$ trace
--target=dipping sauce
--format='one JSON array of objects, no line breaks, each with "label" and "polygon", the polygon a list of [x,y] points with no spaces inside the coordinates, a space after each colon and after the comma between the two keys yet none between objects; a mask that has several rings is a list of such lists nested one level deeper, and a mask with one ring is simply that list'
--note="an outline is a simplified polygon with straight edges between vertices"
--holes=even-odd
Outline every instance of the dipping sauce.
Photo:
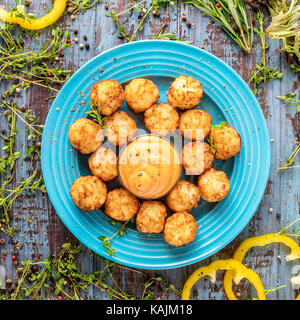
[{"label": "dipping sauce", "polygon": [[167,194],[172,189],[179,179],[181,174],[181,160],[177,150],[172,143],[165,139],[154,135],[145,135],[139,137],[130,143],[120,152],[118,166],[119,179],[125,188],[138,197],[146,199],[157,199]]}]

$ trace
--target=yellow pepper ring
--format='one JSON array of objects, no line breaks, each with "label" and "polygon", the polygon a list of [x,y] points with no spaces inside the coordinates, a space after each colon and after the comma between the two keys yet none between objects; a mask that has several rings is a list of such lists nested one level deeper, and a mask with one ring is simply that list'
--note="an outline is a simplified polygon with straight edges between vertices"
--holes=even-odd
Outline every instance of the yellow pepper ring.
[{"label": "yellow pepper ring", "polygon": [[32,30],[37,30],[42,29],[50,25],[51,25],[59,19],[62,15],[66,7],[67,1],[68,0],[55,0],[52,10],[41,18],[34,19],[28,18],[25,19],[20,17],[17,17],[15,12],[9,12],[3,9],[0,9],[0,20],[2,20],[8,23],[18,24],[21,27],[25,29]]},{"label": "yellow pepper ring", "polygon": [[[297,259],[300,259],[300,248],[298,244],[294,240],[289,237],[279,234],[269,234],[255,237],[244,240],[235,252],[233,258],[241,263],[250,248],[254,247],[259,246],[259,247],[278,242],[282,243],[288,246],[291,250],[290,254],[286,255],[286,260],[289,261]],[[233,296],[236,298],[232,289],[232,281],[235,277],[235,270],[229,270],[225,272],[224,281],[224,288],[227,295]],[[300,300],[300,293],[297,298],[297,300]]]},{"label": "yellow pepper ring", "polygon": [[[248,279],[254,286],[257,290],[258,298],[261,300],[266,300],[266,297],[264,288],[260,278],[257,273],[252,270],[247,268],[242,264],[238,261],[233,259],[226,260],[217,260],[213,262],[209,265],[198,269],[191,275],[185,283],[183,289],[182,296],[182,300],[190,300],[190,293],[193,286],[198,280],[205,276],[210,276],[212,282],[215,282],[216,278],[216,270],[234,270],[234,274],[233,281],[237,284],[244,278]],[[226,292],[229,299],[232,300],[236,300],[235,294]]]}]

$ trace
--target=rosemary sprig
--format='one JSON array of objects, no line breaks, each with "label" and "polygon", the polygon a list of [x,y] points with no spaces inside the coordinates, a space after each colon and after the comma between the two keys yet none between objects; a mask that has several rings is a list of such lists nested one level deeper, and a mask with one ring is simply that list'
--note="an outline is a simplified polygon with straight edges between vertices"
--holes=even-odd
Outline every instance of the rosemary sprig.
[{"label": "rosemary sprig", "polygon": [[150,38],[150,39],[154,39],[167,40],[177,41],[189,44],[192,43],[191,39],[188,37],[178,37],[176,34],[172,33],[164,33],[164,31],[166,27],[167,24],[165,22],[162,27],[160,29],[156,34],[155,36],[151,37]]},{"label": "rosemary sprig", "polygon": [[244,1],[245,0],[192,0],[185,0],[185,4],[186,3],[192,4],[204,14],[209,16],[220,24],[223,30],[244,50],[249,53],[251,53],[252,46],[253,42],[253,26],[251,20],[251,12],[248,16]]}]

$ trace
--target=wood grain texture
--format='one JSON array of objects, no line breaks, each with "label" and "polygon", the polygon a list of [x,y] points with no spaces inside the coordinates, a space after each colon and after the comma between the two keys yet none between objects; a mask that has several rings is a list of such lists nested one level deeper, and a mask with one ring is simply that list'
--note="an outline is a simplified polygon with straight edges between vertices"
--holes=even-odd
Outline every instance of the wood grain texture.
[{"label": "wood grain texture", "polygon": [[[190,266],[166,271],[143,270],[147,277],[161,276],[180,289],[189,275],[197,268],[219,258],[224,259],[232,257],[234,250],[242,240],[252,236],[279,231],[290,222],[300,217],[300,194],[299,190],[300,170],[289,170],[279,175],[276,169],[284,163],[285,159],[292,151],[295,137],[300,135],[298,115],[294,109],[274,97],[278,95],[282,95],[295,91],[299,92],[300,76],[289,70],[285,54],[274,54],[281,47],[279,41],[273,40],[268,53],[268,63],[272,66],[276,66],[285,73],[282,81],[276,80],[263,86],[262,92],[257,96],[265,116],[270,136],[274,141],[271,145],[271,169],[267,188],[257,212],[242,233],[225,248],[209,258]],[[250,55],[246,54],[227,37],[225,33],[221,32],[219,27],[208,18],[201,15],[199,11],[190,5],[179,2],[177,6],[169,7],[162,11],[159,19],[150,15],[143,30],[138,33],[138,40],[146,39],[154,35],[166,21],[166,31],[174,32],[179,36],[190,36],[195,46],[202,46],[228,64],[246,81],[260,59],[259,42]],[[10,263],[10,256],[15,253],[21,262],[31,256],[38,259],[57,252],[57,248],[65,242],[79,243],[65,227],[55,212],[47,196],[37,195],[35,196],[24,196],[14,203],[14,211],[19,213],[14,219],[18,231],[13,240],[21,243],[21,251],[14,250],[14,243],[9,239],[3,247],[9,252],[6,265],[8,277],[15,279],[15,269]],[[108,12],[105,7],[119,12],[129,7],[130,1],[105,1],[83,14],[76,15],[76,21],[71,21],[67,13],[59,23],[62,28],[67,28],[74,40],[74,30],[78,30],[79,43],[85,43],[82,36],[87,35],[90,49],[79,49],[79,45],[73,42],[73,46],[65,50],[64,66],[75,70],[96,55],[125,41],[117,37],[117,31],[111,19],[106,16]],[[260,274],[266,289],[271,289],[283,284],[288,286],[271,294],[269,299],[293,299],[296,294],[289,281],[293,266],[300,262],[285,262],[284,255],[288,252],[286,248],[276,244],[259,250],[254,249],[247,255],[246,264]],[[33,109],[39,120],[44,123],[52,101],[44,101],[51,93],[46,89],[36,87],[17,95],[17,102]],[[142,274],[123,269],[116,269],[115,278],[125,291],[140,296],[142,289],[141,282],[143,278]],[[220,273],[214,285],[207,279],[200,280],[194,290],[199,299],[226,299],[222,285],[222,274]],[[87,248],[82,244],[82,252],[78,260],[79,268],[84,272],[90,272],[103,268],[104,264],[99,258],[91,256]],[[30,168],[30,163],[19,161],[17,165],[16,179],[27,176],[35,168]],[[26,135],[22,133],[25,129],[22,123],[18,122],[19,134],[16,142],[24,154],[26,146]],[[127,29],[133,31],[138,22],[137,13],[124,17]],[[167,299],[179,299],[173,293],[163,291],[156,286],[154,298]],[[251,295],[253,288],[246,282],[242,282],[238,289],[242,292],[241,297],[244,298]],[[106,295],[90,289],[85,299],[107,299]],[[31,8],[36,8],[38,15],[44,7],[49,8],[49,1],[41,0],[32,4]],[[1,81],[0,86],[0,93],[4,92],[10,85]],[[25,42],[30,46],[38,46],[28,37]],[[188,27],[187,23],[182,21],[184,14],[192,25]],[[6,129],[3,121],[1,117],[1,129]],[[46,35],[48,31],[41,34],[41,42]],[[32,223],[27,222],[26,216],[31,217]],[[269,208],[273,208],[273,212],[269,213]],[[35,166],[40,167],[39,162]]]}]

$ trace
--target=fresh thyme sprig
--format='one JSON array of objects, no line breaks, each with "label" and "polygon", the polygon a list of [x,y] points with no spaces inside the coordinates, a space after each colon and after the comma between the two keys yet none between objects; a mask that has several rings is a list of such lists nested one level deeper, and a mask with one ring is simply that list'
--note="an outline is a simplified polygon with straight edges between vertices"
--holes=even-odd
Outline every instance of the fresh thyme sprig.
[{"label": "fresh thyme sprig", "polygon": [[192,4],[204,14],[209,16],[220,24],[223,30],[243,49],[250,54],[252,48],[253,40],[253,26],[251,20],[251,13],[248,15],[245,5],[244,0],[192,0],[185,0],[185,4],[186,3]]},{"label": "fresh thyme sprig", "polygon": [[107,237],[103,235],[98,237],[98,238],[101,242],[101,243],[106,249],[107,253],[111,256],[116,256],[116,250],[111,247],[111,241],[114,237],[119,236],[119,238],[123,236],[125,231],[126,235],[128,233],[127,224],[133,219],[131,219],[123,223],[123,224],[114,220],[112,220],[109,222],[113,225],[121,225],[121,226],[112,236],[108,237]]},{"label": "fresh thyme sprig", "polygon": [[280,99],[289,104],[290,106],[295,107],[296,107],[298,113],[299,111],[300,113],[300,99],[297,99],[296,97],[296,93],[290,93],[283,96],[276,96],[276,98]]},{"label": "fresh thyme sprig", "polygon": [[[216,152],[216,146],[214,145],[213,138],[212,134],[211,133],[207,139],[207,142],[210,144],[212,153],[215,154]],[[222,129],[229,123],[226,121],[222,121],[220,124],[216,125],[211,125],[211,132],[212,130],[212,129],[218,127]]]},{"label": "fresh thyme sprig", "polygon": [[104,129],[103,122],[105,118],[101,113],[101,108],[99,108],[96,106],[91,102],[90,105],[90,110],[85,113],[92,119],[90,120],[92,120],[96,122]]},{"label": "fresh thyme sprig", "polygon": [[264,24],[265,22],[263,13],[259,9],[254,15],[255,21],[259,24],[258,28],[254,27],[254,32],[259,35],[261,43],[261,61],[256,66],[256,70],[251,72],[251,76],[249,80],[249,84],[253,84],[253,92],[256,96],[258,92],[258,87],[261,83],[265,83],[273,79],[280,79],[283,77],[283,73],[276,71],[278,67],[272,68],[268,67],[266,61],[266,51],[270,45],[266,45],[266,34],[264,30]]},{"label": "fresh thyme sprig", "polygon": [[291,155],[287,158],[284,166],[280,168],[278,168],[278,173],[280,173],[284,170],[294,168],[299,168],[300,166],[300,165],[294,165],[295,161],[295,159],[300,150],[300,142],[298,141],[295,142],[296,147],[293,151]]}]

